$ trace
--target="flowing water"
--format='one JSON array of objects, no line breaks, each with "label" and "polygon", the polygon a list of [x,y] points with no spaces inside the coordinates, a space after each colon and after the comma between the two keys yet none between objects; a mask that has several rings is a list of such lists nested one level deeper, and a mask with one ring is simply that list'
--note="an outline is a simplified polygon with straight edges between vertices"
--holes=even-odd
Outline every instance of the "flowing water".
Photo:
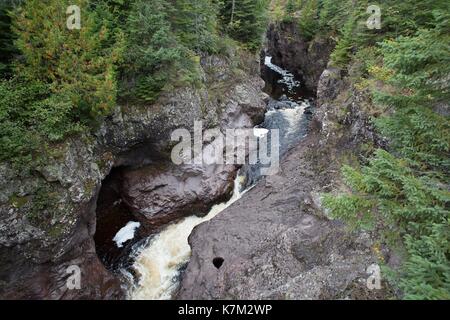
[{"label": "flowing water", "polygon": [[188,217],[177,223],[169,226],[159,234],[152,238],[147,247],[140,252],[134,266],[136,271],[139,275],[140,279],[138,284],[131,293],[130,298],[139,300],[148,299],[160,300],[163,299],[170,299],[174,291],[177,289],[179,276],[182,271],[184,265],[190,260],[191,249],[188,243],[188,238],[192,231],[196,226],[213,218],[218,214],[240,198],[242,194],[241,189],[244,177],[238,175],[234,183],[234,189],[232,198],[225,203],[215,205],[206,216],[202,218],[194,216]]},{"label": "flowing water", "polygon": [[[272,63],[272,57],[266,55],[264,64],[266,68],[271,70],[275,72],[276,78],[278,74],[279,76],[278,84],[284,85],[287,90],[291,95],[295,93],[296,89],[300,87],[301,83],[295,77],[292,73]],[[264,70],[267,71],[269,70]]]},{"label": "flowing water", "polygon": [[[188,241],[188,237],[196,226],[213,218],[240,198],[246,191],[242,192],[244,180],[247,180],[246,186],[254,185],[260,177],[258,164],[244,167],[240,172],[244,172],[244,176],[238,175],[235,181],[234,191],[231,199],[225,203],[214,206],[204,218],[194,216],[188,217],[167,227],[158,234],[150,238],[147,244],[134,252],[135,260],[133,268],[139,280],[129,291],[129,298],[138,300],[147,299],[171,299],[179,284],[180,276],[190,257],[191,251]],[[306,135],[308,118],[305,113],[311,106],[309,101],[305,100],[300,83],[292,73],[273,64],[270,57],[266,57],[263,77],[267,84],[265,90],[272,98],[269,104],[264,123],[255,129],[255,135],[264,135],[271,129],[280,129],[280,155],[282,155]]]},{"label": "flowing water", "polygon": [[[312,94],[304,89],[299,81],[294,74],[272,63],[272,58],[266,55],[264,67],[262,71],[262,76],[266,83],[264,91],[270,95],[270,99],[264,121],[259,127],[267,129],[265,130],[279,129],[280,146],[279,155],[282,156],[291,148],[297,145],[297,143],[307,135],[308,131],[308,126],[313,108]],[[247,178],[247,185],[253,185],[261,178],[260,169],[261,165],[244,166],[245,174]]]}]

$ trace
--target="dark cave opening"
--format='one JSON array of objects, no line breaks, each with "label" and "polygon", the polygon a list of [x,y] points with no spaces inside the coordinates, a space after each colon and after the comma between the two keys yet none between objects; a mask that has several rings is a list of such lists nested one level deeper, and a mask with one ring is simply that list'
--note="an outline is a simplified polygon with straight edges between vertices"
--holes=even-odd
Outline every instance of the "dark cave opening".
[{"label": "dark cave opening", "polygon": [[224,259],[221,257],[217,257],[213,259],[213,265],[218,269],[220,269],[222,266],[224,262]]},{"label": "dark cave opening", "polygon": [[142,240],[143,235],[139,227],[135,233],[135,237],[131,240],[124,242],[120,248],[114,240],[113,240],[117,233],[130,222],[134,221],[138,222],[137,218],[123,200],[121,190],[123,166],[112,169],[110,173],[104,180],[97,200],[96,219],[96,232],[94,238],[97,254],[107,269],[114,272],[121,268],[129,266],[132,262],[130,256],[133,245]]}]

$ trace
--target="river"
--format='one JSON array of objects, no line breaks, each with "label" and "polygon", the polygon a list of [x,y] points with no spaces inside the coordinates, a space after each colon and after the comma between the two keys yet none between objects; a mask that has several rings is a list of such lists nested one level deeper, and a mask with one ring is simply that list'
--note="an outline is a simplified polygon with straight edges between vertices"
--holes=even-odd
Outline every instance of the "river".
[{"label": "river", "polygon": [[[242,197],[261,177],[259,173],[260,167],[256,165],[242,167],[234,183],[234,191],[231,199],[224,203],[215,205],[205,217],[191,216],[168,226],[158,234],[150,237],[144,246],[140,246],[133,254],[136,258],[133,265],[134,273],[138,276],[138,281],[133,283],[128,293],[129,299],[142,300],[150,299],[155,300],[171,299],[178,288],[180,278],[185,267],[189,260],[191,253],[191,249],[188,242],[188,237],[196,226],[213,218]],[[266,57],[262,75],[266,83],[265,91],[271,96],[264,122],[254,130],[256,135],[265,130],[280,129],[280,155],[284,154],[307,134],[308,112],[312,107],[311,100],[305,98],[300,81],[290,72],[273,64],[271,57]],[[125,275],[130,274],[124,270]]]}]

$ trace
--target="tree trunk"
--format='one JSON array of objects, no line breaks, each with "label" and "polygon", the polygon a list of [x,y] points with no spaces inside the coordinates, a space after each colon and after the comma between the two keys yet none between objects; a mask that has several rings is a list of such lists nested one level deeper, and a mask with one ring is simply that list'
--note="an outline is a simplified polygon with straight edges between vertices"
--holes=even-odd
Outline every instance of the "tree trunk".
[{"label": "tree trunk", "polygon": [[232,4],[231,15],[230,25],[232,25],[234,21],[235,7],[235,0],[232,0]]}]

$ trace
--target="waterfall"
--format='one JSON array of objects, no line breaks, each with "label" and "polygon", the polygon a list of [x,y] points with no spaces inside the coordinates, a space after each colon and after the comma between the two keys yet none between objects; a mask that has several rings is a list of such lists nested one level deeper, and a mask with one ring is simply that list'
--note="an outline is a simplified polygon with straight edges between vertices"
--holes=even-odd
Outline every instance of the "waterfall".
[{"label": "waterfall", "polygon": [[[208,214],[204,217],[190,216],[176,223],[170,225],[158,234],[150,238],[147,244],[136,251],[133,255],[136,257],[133,268],[139,280],[129,292],[129,298],[137,300],[158,300],[171,299],[178,288],[180,277],[183,269],[189,261],[191,254],[191,249],[188,241],[188,237],[196,226],[213,218],[239,199],[248,190],[241,192],[245,177],[238,175],[234,183],[234,191],[230,200],[212,207]],[[307,119],[304,114],[305,109],[310,107],[309,100],[297,100],[300,83],[292,73],[272,63],[270,57],[266,57],[265,62],[266,67],[276,74],[275,86],[282,88],[285,95],[283,99],[277,100],[274,96],[275,107],[269,107],[263,124],[254,129],[255,136],[261,137],[268,134],[270,129],[280,129],[280,135],[281,153],[285,152],[305,136],[307,125]],[[252,184],[256,182],[260,176],[258,164],[242,168],[248,180]],[[126,278],[133,278],[131,274],[125,273]]]},{"label": "waterfall", "polygon": [[294,89],[299,87],[301,83],[299,82],[301,81],[296,80],[294,75],[290,72],[272,63],[272,57],[266,55],[265,60],[265,66],[266,66],[270,69],[281,75],[282,77],[283,78],[278,81],[280,84],[283,84],[287,86],[289,92],[292,93]]},{"label": "waterfall", "polygon": [[241,187],[243,183],[244,177],[238,175],[234,182],[234,189],[232,197],[229,201],[213,206],[206,217],[191,216],[169,226],[150,240],[149,244],[137,254],[137,258],[134,264],[134,268],[140,277],[137,285],[129,294],[129,299],[140,300],[164,300],[171,299],[173,294],[179,285],[178,281],[182,268],[189,260],[191,253],[191,249],[188,242],[188,237],[196,226],[213,218],[228,207],[242,196]]}]

